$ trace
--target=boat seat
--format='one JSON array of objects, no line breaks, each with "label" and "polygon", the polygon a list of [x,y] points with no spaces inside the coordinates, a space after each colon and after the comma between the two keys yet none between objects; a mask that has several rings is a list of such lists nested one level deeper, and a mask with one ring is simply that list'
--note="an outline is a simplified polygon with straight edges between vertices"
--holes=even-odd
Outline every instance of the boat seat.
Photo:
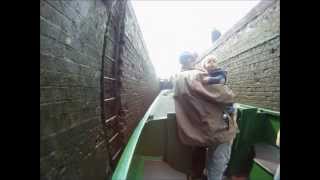
[{"label": "boat seat", "polygon": [[255,155],[254,162],[261,166],[264,169],[271,174],[274,175],[278,166],[280,163],[280,152],[279,148],[271,145],[265,144],[255,144],[254,147]]}]

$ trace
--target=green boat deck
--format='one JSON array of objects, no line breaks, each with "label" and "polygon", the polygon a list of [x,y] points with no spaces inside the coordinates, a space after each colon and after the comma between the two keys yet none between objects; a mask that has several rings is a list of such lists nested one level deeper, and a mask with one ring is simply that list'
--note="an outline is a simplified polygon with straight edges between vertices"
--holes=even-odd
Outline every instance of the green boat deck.
[{"label": "green boat deck", "polygon": [[[144,116],[141,120],[130,138],[128,143],[122,155],[112,176],[112,180],[146,180],[167,179],[178,180],[187,179],[187,175],[193,174],[192,148],[181,144],[177,137],[176,128],[175,110],[174,105],[173,94],[171,90],[162,90],[149,108]],[[238,121],[240,132],[234,142],[231,158],[228,170],[231,174],[237,174],[237,171],[248,171],[253,170],[258,167],[252,166],[254,158],[249,155],[254,152],[253,145],[259,143],[265,143],[273,145],[275,141],[275,135],[280,127],[279,113],[273,111],[240,104],[236,104],[238,111]],[[273,176],[262,167],[263,170],[251,172],[250,179],[262,179],[255,176],[262,177],[266,174],[267,179]],[[260,131],[264,135],[257,135]]]},{"label": "green boat deck", "polygon": [[175,114],[175,109],[174,105],[173,92],[170,90],[164,90],[160,93],[160,97],[153,108],[151,109],[150,114],[152,117],[153,115],[153,120],[156,120],[163,119],[167,118],[167,114]]},{"label": "green boat deck", "polygon": [[151,156],[135,156],[136,160],[135,158],[134,162],[138,168],[134,169],[131,170],[129,179],[157,180],[171,179],[174,180],[186,180],[186,175],[172,168],[169,164],[164,161],[163,162],[163,157]]}]

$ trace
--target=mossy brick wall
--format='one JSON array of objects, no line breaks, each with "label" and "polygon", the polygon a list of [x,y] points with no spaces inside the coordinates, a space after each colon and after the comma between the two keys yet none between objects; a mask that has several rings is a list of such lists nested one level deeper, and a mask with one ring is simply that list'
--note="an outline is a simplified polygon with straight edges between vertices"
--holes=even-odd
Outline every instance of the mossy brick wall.
[{"label": "mossy brick wall", "polygon": [[121,95],[122,105],[125,111],[125,115],[128,129],[126,133],[131,134],[132,131],[144,114],[149,106],[152,102],[159,92],[159,81],[156,76],[154,68],[148,55],[146,46],[136,17],[130,1],[128,1],[125,19],[125,23],[124,44],[122,48],[121,58],[123,59],[122,68],[121,66],[122,71],[121,82],[122,82]]},{"label": "mossy brick wall", "polygon": [[[105,142],[101,119],[101,89],[100,82],[104,34],[106,30],[106,24],[109,14],[107,1],[97,0],[83,0],[79,1],[73,0],[40,0],[40,7],[40,179],[74,179],[92,180],[106,179],[109,168],[108,150]],[[126,47],[132,51],[130,56],[123,55],[123,63],[121,67],[123,75],[121,79],[124,88],[120,91],[124,94],[122,99],[129,112],[127,118],[128,124],[135,124],[155,97],[158,91],[154,69],[149,59],[143,42],[141,33],[136,31],[138,27],[135,17],[129,17],[134,15],[131,9],[126,18],[132,20],[136,28],[126,27],[127,38]]]},{"label": "mossy brick wall", "polygon": [[279,0],[272,0],[270,1],[262,1],[234,26],[219,39],[208,52],[204,53],[203,57],[209,54],[213,54],[217,56],[220,66],[228,71],[228,84],[235,93],[236,95],[236,101],[242,103],[279,111],[280,109],[280,5]]}]

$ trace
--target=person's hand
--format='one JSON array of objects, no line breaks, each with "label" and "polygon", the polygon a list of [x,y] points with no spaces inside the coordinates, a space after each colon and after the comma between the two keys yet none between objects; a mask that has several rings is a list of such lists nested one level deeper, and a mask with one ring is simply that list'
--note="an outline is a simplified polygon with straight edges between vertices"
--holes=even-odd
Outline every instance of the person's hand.
[{"label": "person's hand", "polygon": [[209,83],[209,79],[211,79],[207,76],[208,77],[204,77],[202,81],[204,85],[205,84],[208,84]]}]

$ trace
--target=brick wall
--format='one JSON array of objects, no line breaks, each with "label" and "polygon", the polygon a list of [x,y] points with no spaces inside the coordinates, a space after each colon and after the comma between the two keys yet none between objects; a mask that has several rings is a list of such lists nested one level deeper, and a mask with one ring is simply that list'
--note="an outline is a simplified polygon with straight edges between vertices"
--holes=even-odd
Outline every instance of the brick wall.
[{"label": "brick wall", "polygon": [[[106,24],[109,14],[110,1],[92,0],[71,1],[55,0],[40,0],[40,7],[40,179],[106,179],[110,167],[107,147],[101,121],[101,71],[104,36],[106,29]],[[132,129],[157,94],[158,90],[154,70],[147,54],[140,31],[135,31],[139,28],[131,7],[125,19],[130,19],[130,23],[126,22],[128,26],[134,25],[134,29],[126,27],[126,34],[125,49],[130,49],[131,51],[124,50],[121,67],[122,73],[121,80],[123,85],[121,90],[123,105],[128,109],[127,121],[132,127],[127,129]],[[111,43],[110,39],[105,43]]]},{"label": "brick wall", "polygon": [[123,60],[122,67],[121,65],[122,73],[121,80],[122,84],[121,95],[122,101],[122,105],[125,110],[126,116],[125,114],[128,131],[126,131],[130,134],[144,113],[151,104],[153,100],[159,92],[159,81],[156,76],[154,68],[148,55],[145,43],[143,39],[142,34],[133,9],[130,0],[126,10],[125,24],[124,43],[122,47],[122,52],[121,57]]},{"label": "brick wall", "polygon": [[208,52],[204,53],[203,57],[209,54],[213,54],[217,56],[220,65],[228,71],[228,84],[235,93],[237,102],[276,110],[280,110],[280,23],[280,5],[279,0],[274,0],[270,1],[262,1],[233,27],[218,40]]}]

